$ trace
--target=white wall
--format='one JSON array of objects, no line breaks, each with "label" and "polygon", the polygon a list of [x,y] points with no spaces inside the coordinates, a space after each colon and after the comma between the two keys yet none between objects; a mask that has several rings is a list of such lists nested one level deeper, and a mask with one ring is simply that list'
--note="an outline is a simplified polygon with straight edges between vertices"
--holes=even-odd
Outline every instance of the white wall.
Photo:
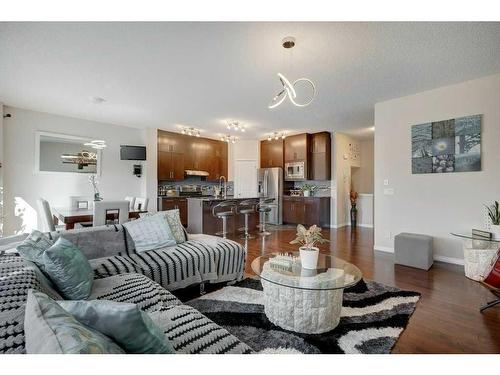
[{"label": "white wall", "polygon": [[359,142],[360,148],[360,167],[356,168],[352,168],[352,179],[353,189],[359,193],[366,194],[373,194],[374,168],[374,139]]},{"label": "white wall", "polygon": [[[393,236],[404,231],[428,234],[434,236],[434,252],[437,259],[459,263],[463,258],[460,241],[451,237],[449,233],[453,231],[470,232],[472,228],[483,228],[483,205],[500,199],[500,148],[497,144],[500,140],[500,75],[494,75],[376,104],[375,111],[375,249],[393,251]],[[411,125],[428,122],[448,119],[475,114],[483,114],[482,135],[482,171],[442,174],[411,175]],[[394,195],[383,195],[384,188],[394,188]],[[384,179],[388,179],[390,186],[383,186]]]},{"label": "white wall", "polygon": [[4,164],[3,151],[3,124],[4,120],[3,115],[5,114],[4,107],[2,103],[0,103],[0,237],[3,236],[3,224],[4,220],[3,199],[3,173],[4,167],[3,169]]},{"label": "white wall", "polygon": [[68,206],[68,197],[72,195],[92,195],[93,191],[87,180],[88,176],[61,173],[53,174],[34,174],[35,132],[38,130],[105,140],[108,147],[102,152],[102,171],[99,188],[104,199],[122,199],[126,196],[144,196],[146,175],[139,179],[132,174],[132,166],[136,161],[120,161],[119,150],[121,144],[145,145],[144,131],[132,128],[88,121],[5,106],[3,112],[12,114],[11,118],[4,120],[4,135],[3,140],[4,154],[2,166],[4,177],[4,192],[5,212],[4,235],[30,230],[37,227],[36,200],[39,196],[47,199],[52,206]]},{"label": "white wall", "polygon": [[336,184],[334,189],[332,185],[332,201],[334,201],[334,205],[331,209],[331,218],[335,217],[335,223],[332,219],[332,227],[341,227],[350,224],[350,202],[349,198],[351,187],[351,171],[353,165],[359,165],[359,160],[354,161],[350,159],[349,148],[349,144],[360,144],[356,140],[345,134],[336,132],[334,136],[334,151],[332,154],[332,166],[333,164],[332,184]]},{"label": "white wall", "polygon": [[147,158],[145,170],[146,175],[145,177],[146,185],[145,187],[146,195],[149,199],[148,211],[157,212],[158,185],[157,172],[157,134],[158,132],[156,128],[149,128],[145,130],[145,135],[147,151]]}]

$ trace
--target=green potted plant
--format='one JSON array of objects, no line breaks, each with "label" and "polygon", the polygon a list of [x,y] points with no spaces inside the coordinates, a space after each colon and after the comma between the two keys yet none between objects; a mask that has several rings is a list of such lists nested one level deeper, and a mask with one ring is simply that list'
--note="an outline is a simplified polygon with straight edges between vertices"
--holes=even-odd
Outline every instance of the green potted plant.
[{"label": "green potted plant", "polygon": [[300,189],[301,189],[302,192],[304,197],[308,197],[312,195],[312,194],[316,188],[316,186],[314,185],[308,184],[306,183],[302,185]]},{"label": "green potted plant", "polygon": [[488,211],[488,215],[491,221],[491,230],[494,239],[500,239],[500,211],[499,202],[495,201],[493,205],[490,206],[486,206],[486,207]]},{"label": "green potted plant", "polygon": [[300,223],[297,228],[296,238],[289,243],[292,244],[299,244],[303,245],[299,248],[301,263],[303,268],[308,269],[316,269],[319,252],[318,248],[314,246],[317,243],[324,243],[329,242],[328,240],[323,238],[320,227],[314,225],[307,229],[302,225]]}]

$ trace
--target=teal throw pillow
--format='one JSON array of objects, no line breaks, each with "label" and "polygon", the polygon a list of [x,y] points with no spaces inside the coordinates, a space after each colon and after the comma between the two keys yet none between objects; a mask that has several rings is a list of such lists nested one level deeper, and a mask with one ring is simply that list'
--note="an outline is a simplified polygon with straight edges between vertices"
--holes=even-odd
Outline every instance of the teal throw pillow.
[{"label": "teal throw pillow", "polygon": [[106,300],[94,300],[90,301],[58,301],[59,305],[72,315],[83,324],[104,334],[109,337],[128,353],[169,354],[175,352],[171,344],[166,337],[164,333],[151,319],[148,314],[142,311],[137,305],[130,303],[123,303]]},{"label": "teal throw pillow", "polygon": [[27,354],[124,354],[124,351],[114,342],[103,334],[93,329],[82,324],[56,302],[43,293],[31,289],[28,294],[25,312],[24,328],[26,348]]},{"label": "teal throw pillow", "polygon": [[54,245],[53,245],[43,253],[43,260],[45,271],[65,299],[76,300],[85,299],[90,295],[93,281],[93,271],[88,261],[80,249],[76,245],[60,236]]},{"label": "teal throw pillow", "polygon": [[51,240],[41,232],[34,229],[29,236],[19,245],[15,248],[18,252],[23,258],[33,262],[42,270],[44,270],[43,258],[42,257],[44,252],[54,244],[54,241]]}]

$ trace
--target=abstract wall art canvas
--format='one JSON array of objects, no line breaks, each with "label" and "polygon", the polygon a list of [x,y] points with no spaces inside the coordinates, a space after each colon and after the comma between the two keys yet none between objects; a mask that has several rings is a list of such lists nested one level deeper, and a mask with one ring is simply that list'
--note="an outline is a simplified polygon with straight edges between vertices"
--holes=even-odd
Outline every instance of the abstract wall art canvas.
[{"label": "abstract wall art canvas", "polygon": [[411,129],[412,153],[412,173],[415,174],[481,171],[481,129],[482,115],[474,115],[454,119],[413,125]]}]

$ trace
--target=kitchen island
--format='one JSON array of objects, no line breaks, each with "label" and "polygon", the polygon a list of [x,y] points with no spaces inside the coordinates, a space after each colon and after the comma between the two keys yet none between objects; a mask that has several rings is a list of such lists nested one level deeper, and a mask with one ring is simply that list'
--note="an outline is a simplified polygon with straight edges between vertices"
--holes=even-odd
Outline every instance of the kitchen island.
[{"label": "kitchen island", "polygon": [[[207,197],[193,197],[187,198],[188,204],[188,225],[187,229],[189,233],[196,233],[213,234],[222,231],[222,220],[217,218],[212,215],[212,210],[214,206],[224,201],[233,201],[240,202],[244,200],[251,199],[259,200],[259,198],[235,198],[229,196],[225,198]],[[238,235],[238,228],[244,227],[244,215],[236,213],[236,214],[228,219],[227,224],[227,236]],[[259,223],[259,217],[258,213],[250,214],[249,221],[249,230],[254,231]]]}]

